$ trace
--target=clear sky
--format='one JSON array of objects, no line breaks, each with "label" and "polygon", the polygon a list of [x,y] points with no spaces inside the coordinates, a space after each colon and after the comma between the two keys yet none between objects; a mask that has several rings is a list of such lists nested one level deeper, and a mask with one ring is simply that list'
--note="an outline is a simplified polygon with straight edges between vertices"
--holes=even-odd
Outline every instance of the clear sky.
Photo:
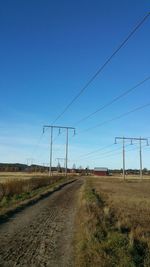
[{"label": "clear sky", "polygon": [[[0,162],[26,162],[26,158],[34,158],[35,163],[47,163],[49,159],[49,143],[50,135],[49,131],[38,141],[44,124],[51,124],[67,105],[76,95],[97,70],[106,60],[143,17],[150,11],[149,1],[143,0],[116,0],[112,1],[88,0],[65,1],[31,0],[22,1],[18,0],[2,0],[0,6],[0,96],[1,100],[0,111]],[[77,134],[74,138],[70,132],[69,165],[96,166],[105,166],[111,168],[122,168],[121,144],[113,146],[115,136],[150,137],[150,106],[140,110],[122,118],[84,132],[85,129],[90,128],[150,102],[150,80],[112,105],[79,124],[76,122],[97,109],[150,75],[150,16],[141,27],[81,96],[55,124],[59,125],[76,127]],[[56,157],[64,157],[65,132],[57,137],[58,132],[54,131],[54,148],[53,161],[56,166]],[[139,158],[138,145],[134,145],[135,150],[127,147],[127,160],[127,168],[139,168]],[[150,148],[143,148],[144,167],[150,168]],[[86,154],[109,145],[111,146],[96,153],[85,156]]]}]

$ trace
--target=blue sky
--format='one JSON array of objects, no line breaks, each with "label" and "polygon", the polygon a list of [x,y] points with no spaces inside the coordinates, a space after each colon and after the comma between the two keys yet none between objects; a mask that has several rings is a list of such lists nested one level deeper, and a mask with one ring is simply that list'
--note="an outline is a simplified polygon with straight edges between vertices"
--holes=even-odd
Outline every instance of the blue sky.
[{"label": "blue sky", "polygon": [[[49,159],[49,131],[44,135],[37,146],[38,141],[44,124],[51,124],[83,86],[106,60],[135,26],[150,10],[149,1],[142,0],[86,1],[46,1],[33,0],[19,1],[2,0],[0,8],[0,85],[1,90],[0,121],[0,162],[26,162],[26,158],[34,158],[35,163],[47,163]],[[69,165],[73,164],[92,167],[97,166],[104,166],[112,168],[122,168],[121,144],[106,148],[86,158],[85,154],[97,149],[113,144],[115,136],[150,137],[149,119],[150,115],[150,106],[123,118],[86,132],[81,131],[127,112],[150,101],[150,80],[125,97],[84,122],[77,125],[78,121],[115,97],[144,79],[150,75],[150,17],[113,59],[82,95],[56,123],[58,125],[76,127],[77,134],[74,138],[70,132]],[[57,130],[55,133],[53,161],[56,165],[56,157],[64,157],[65,147],[65,132],[57,137]],[[138,144],[136,149],[127,152],[127,167],[138,168],[139,164]],[[150,168],[149,155],[149,148],[143,148],[144,167]]]}]

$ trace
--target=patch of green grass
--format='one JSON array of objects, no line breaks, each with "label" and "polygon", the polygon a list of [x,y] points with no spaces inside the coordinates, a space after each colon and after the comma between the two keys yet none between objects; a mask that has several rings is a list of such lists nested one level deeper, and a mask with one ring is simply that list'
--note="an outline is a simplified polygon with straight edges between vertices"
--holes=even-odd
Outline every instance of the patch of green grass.
[{"label": "patch of green grass", "polygon": [[87,187],[85,187],[84,196],[86,200],[90,205],[90,203],[93,204],[91,203],[98,205],[104,205],[104,201],[103,200],[100,196],[100,195],[97,194],[94,188],[89,188],[91,187],[87,185]]},{"label": "patch of green grass", "polygon": [[118,232],[109,232],[108,230],[108,233],[105,239],[102,243],[101,241],[100,249],[106,253],[107,257],[111,263],[111,267],[112,266],[124,267],[122,266],[130,267],[134,267],[136,266],[130,252],[130,247],[129,240],[127,236],[122,234]]}]

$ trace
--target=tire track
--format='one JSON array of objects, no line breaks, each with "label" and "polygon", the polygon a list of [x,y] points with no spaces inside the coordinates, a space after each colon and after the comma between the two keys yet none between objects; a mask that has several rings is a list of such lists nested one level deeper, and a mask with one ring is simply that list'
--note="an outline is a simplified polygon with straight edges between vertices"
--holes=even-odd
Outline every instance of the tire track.
[{"label": "tire track", "polygon": [[74,183],[67,185],[59,191],[50,196],[27,208],[18,214],[17,214],[9,221],[0,226],[0,266],[24,266],[37,266],[41,267],[46,266],[53,267],[60,266],[62,267],[73,266],[73,247],[72,243],[74,226],[74,219],[77,207],[76,206],[79,188],[80,188],[84,180],[76,180]]}]

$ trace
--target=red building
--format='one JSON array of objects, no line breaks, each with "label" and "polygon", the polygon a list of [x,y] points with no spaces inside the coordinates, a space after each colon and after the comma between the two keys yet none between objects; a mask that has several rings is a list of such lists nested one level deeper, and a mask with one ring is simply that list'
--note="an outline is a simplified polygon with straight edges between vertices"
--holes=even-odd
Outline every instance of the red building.
[{"label": "red building", "polygon": [[110,173],[108,173],[108,168],[100,167],[95,167],[94,170],[94,175],[99,176],[106,176]]}]

